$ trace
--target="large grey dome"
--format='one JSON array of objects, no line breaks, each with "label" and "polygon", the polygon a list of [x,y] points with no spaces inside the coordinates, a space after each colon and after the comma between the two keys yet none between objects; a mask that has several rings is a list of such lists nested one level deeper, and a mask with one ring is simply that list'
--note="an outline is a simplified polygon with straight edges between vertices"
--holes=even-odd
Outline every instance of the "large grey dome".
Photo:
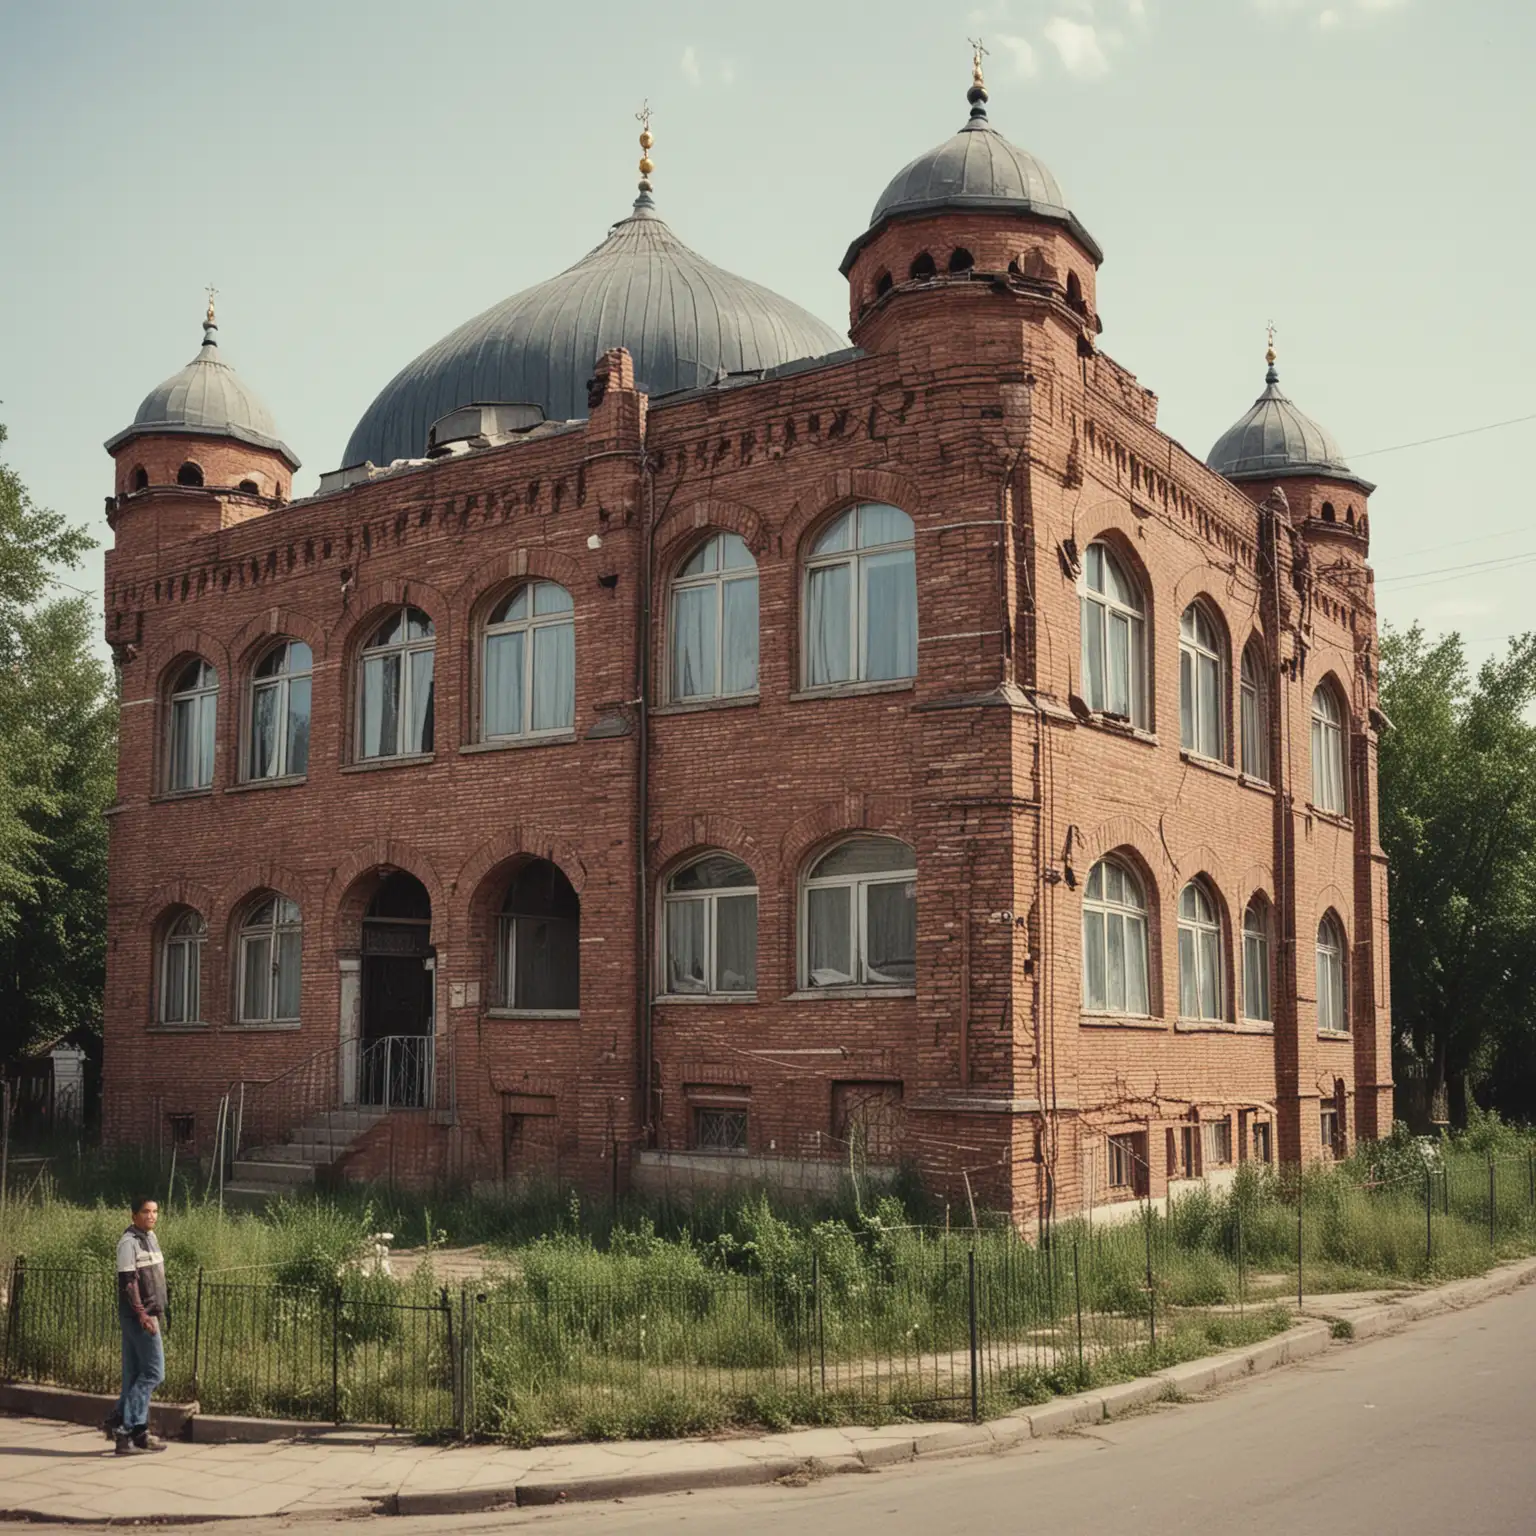
[{"label": "large grey dome", "polygon": [[165,433],[229,438],[279,452],[293,469],[300,467],[300,461],[280,438],[270,410],[220,355],[211,304],[198,356],[148,394],[139,407],[131,424],[106,442],[108,452],[137,437]]},{"label": "large grey dome", "polygon": [[1300,410],[1281,390],[1272,351],[1268,358],[1265,389],[1244,416],[1219,438],[1207,457],[1207,466],[1229,479],[1239,481],[1302,475],[1323,475],[1345,479],[1365,487],[1370,486],[1351,471],[1331,433]]},{"label": "large grey dome", "polygon": [[842,267],[846,273],[858,251],[887,220],[953,209],[1019,213],[1066,224],[1098,263],[1103,253],[1072,212],[1057,178],[1036,156],[1011,143],[990,124],[986,111],[987,91],[977,82],[967,94],[972,106],[969,118],[957,133],[904,167],[887,186],[874,206],[868,231],[853,243]]},{"label": "large grey dome", "polygon": [[389,383],[363,415],[346,448],[343,463],[382,463],[424,455],[431,423],[459,407],[489,401],[539,404],[547,419],[568,420],[587,416],[587,381],[600,354],[621,345],[633,355],[637,383],[654,396],[707,385],[723,374],[760,371],[795,359],[825,355],[848,345],[845,339],[799,306],[767,289],[716,267],[688,248],[656,213],[647,192],[642,192],[631,216],[615,225],[603,243],[564,273],[483,311],[415,359]]}]

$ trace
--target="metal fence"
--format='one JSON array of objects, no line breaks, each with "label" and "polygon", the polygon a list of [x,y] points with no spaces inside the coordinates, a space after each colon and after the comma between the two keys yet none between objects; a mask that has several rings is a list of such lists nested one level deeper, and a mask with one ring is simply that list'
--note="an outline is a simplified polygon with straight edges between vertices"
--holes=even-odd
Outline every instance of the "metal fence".
[{"label": "metal fence", "polygon": [[[1348,1288],[1352,1275],[1386,1272],[1417,1278],[1473,1271],[1497,1253],[1536,1242],[1536,1161],[1520,1156],[1477,1165],[1465,1157],[1380,1179],[1354,1180],[1337,1171],[1291,1179],[1243,1179],[1227,1194],[1127,1205],[1120,1223],[1063,1222],[1028,1242],[1012,1230],[816,1229],[781,1256],[759,1251],[750,1273],[706,1263],[697,1251],[659,1243],[649,1256],[600,1255],[581,1246],[524,1254],[517,1273],[450,1290],[347,1269],[334,1284],[292,1285],[203,1271],[174,1285],[167,1327],[168,1396],[198,1399],[208,1411],[303,1420],[394,1425],[426,1434],[529,1439],[557,1431],[593,1437],[683,1432],[727,1422],[821,1422],[865,1413],[965,1417],[1131,1375],[1257,1338],[1284,1325],[1289,1292]],[[5,1298],[4,1375],[104,1392],[117,1388],[120,1354],[114,1279],[108,1271],[39,1266],[16,1260]]]}]

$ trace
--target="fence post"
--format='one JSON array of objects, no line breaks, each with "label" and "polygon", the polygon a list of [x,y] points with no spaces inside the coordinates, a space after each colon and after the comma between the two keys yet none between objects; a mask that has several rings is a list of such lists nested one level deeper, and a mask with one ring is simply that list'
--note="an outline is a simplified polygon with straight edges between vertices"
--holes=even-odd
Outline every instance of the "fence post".
[{"label": "fence post", "polygon": [[[26,1260],[24,1255],[17,1255],[13,1264],[9,1301],[7,1312],[4,1357],[4,1375],[10,1377],[13,1359],[13,1344],[19,1340],[22,1318],[22,1295],[25,1283]],[[1,1092],[5,1085],[0,1085]]]},{"label": "fence post", "polygon": [[1297,1212],[1297,1305],[1299,1311],[1303,1306],[1303,1216],[1304,1200],[1302,1170],[1302,1164],[1297,1162],[1297,1188],[1296,1192]]},{"label": "fence post", "polygon": [[1528,1163],[1528,1206],[1536,1210],[1536,1152],[1530,1152],[1527,1159]]},{"label": "fence post", "polygon": [[1426,1265],[1432,1264],[1432,1219],[1433,1209],[1432,1186],[1432,1171],[1426,1166],[1425,1188],[1426,1192]]},{"label": "fence post", "polygon": [[194,1326],[194,1348],[193,1352],[191,1397],[196,1403],[199,1395],[200,1377],[199,1366],[204,1276],[204,1266],[199,1266],[197,1277]]},{"label": "fence post", "polygon": [[473,1346],[469,1313],[467,1285],[461,1283],[460,1308],[459,1421],[455,1427],[460,1440],[467,1440],[472,1417],[471,1398],[471,1379],[473,1364]]},{"label": "fence post", "polygon": [[1080,1383],[1084,1368],[1082,1305],[1079,1265],[1079,1243],[1074,1237],[1073,1248],[1073,1268],[1076,1321],[1077,1349]]},{"label": "fence post", "polygon": [[1246,1299],[1245,1253],[1244,1248],[1242,1218],[1243,1205],[1240,1198],[1234,1201],[1236,1225],[1238,1282],[1240,1315],[1245,1312]]},{"label": "fence post", "polygon": [[1490,1156],[1488,1168],[1488,1191],[1489,1195],[1488,1212],[1488,1224],[1490,1247],[1496,1246],[1496,1165],[1494,1159]]},{"label": "fence post", "polygon": [[976,1259],[975,1250],[973,1245],[968,1254],[968,1308],[970,1363],[970,1394],[971,1416],[973,1423],[980,1420],[979,1370],[979,1354]]},{"label": "fence post", "polygon": [[1441,1180],[1442,1190],[1442,1214],[1448,1218],[1450,1214],[1450,1166],[1447,1162],[1443,1167]]},{"label": "fence post", "polygon": [[819,1253],[813,1252],[813,1272],[812,1276],[814,1313],[819,1361],[820,1389],[824,1396],[826,1391],[826,1368],[824,1323],[820,1282]]},{"label": "fence post", "polygon": [[1155,1290],[1153,1276],[1152,1245],[1152,1215],[1150,1199],[1146,1207],[1145,1235],[1146,1255],[1146,1276],[1149,1310],[1149,1339],[1151,1348],[1155,1356],[1156,1343]]},{"label": "fence post", "polygon": [[331,1416],[333,1422],[339,1424],[341,1420],[339,1405],[339,1349],[342,1291],[338,1281],[333,1288],[332,1298],[331,1403]]}]

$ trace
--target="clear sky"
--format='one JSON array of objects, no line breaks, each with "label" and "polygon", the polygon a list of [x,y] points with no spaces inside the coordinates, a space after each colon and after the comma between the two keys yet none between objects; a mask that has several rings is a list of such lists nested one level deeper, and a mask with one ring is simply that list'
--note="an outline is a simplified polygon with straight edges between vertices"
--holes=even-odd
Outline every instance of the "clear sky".
[{"label": "clear sky", "polygon": [[[655,112],[656,199],[675,231],[710,260],[777,289],[843,330],[847,304],[836,264],[894,171],[965,121],[971,34],[986,37],[992,123],[1046,161],[1107,256],[1098,287],[1105,348],[1161,396],[1161,425],[1200,457],[1262,389],[1264,322],[1276,321],[1283,384],[1296,403],[1331,429],[1360,472],[1374,480],[1373,553],[1386,618],[1462,629],[1476,659],[1535,621],[1536,517],[1521,465],[1536,447],[1536,421],[1399,453],[1371,451],[1536,413],[1536,90],[1536,5],[1527,0],[1058,0],[711,3],[395,3],[391,0],[219,3],[0,0],[0,417],[11,429],[5,452],[38,498],[109,538],[101,510],[112,477],[102,441],[130,420],[142,396],[196,353],[205,284],[217,284],[222,352],[267,401],[303,465],[296,494],[339,463],[352,426],[375,394],[414,354],[481,309],[564,268],[598,243],[634,197],[636,110],[647,96]],[[100,594],[100,553],[74,581]]]}]

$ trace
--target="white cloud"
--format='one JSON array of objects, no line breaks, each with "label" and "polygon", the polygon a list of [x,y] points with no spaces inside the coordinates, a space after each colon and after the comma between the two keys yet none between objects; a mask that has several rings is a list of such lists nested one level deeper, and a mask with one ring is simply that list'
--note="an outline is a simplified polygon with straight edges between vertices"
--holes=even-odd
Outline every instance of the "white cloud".
[{"label": "white cloud", "polygon": [[999,49],[1012,59],[1014,72],[1020,76],[1027,77],[1034,76],[1039,70],[1033,47],[1026,37],[1007,34],[997,34],[996,39]]},{"label": "white cloud", "polygon": [[1409,0],[1337,0],[1332,4],[1320,4],[1318,0],[1252,0],[1255,9],[1265,13],[1280,16],[1303,16],[1320,32],[1331,32],[1368,25],[1378,18],[1405,8]]},{"label": "white cloud", "polygon": [[695,45],[686,45],[679,62],[680,71],[690,84],[697,87],[709,82],[729,86],[736,80],[735,64],[728,59],[715,63],[702,58]]},{"label": "white cloud", "polygon": [[692,45],[687,45],[684,50],[680,60],[680,69],[687,80],[695,86],[701,83],[701,73],[696,48]]},{"label": "white cloud", "polygon": [[1043,28],[1043,35],[1055,48],[1062,64],[1068,73],[1082,79],[1098,79],[1109,71],[1109,62],[1094,24],[1075,21],[1063,16],[1053,16]]},{"label": "white cloud", "polygon": [[1326,31],[1331,30],[1339,26],[1343,20],[1336,10],[1326,9],[1317,16],[1317,25],[1319,30]]}]

